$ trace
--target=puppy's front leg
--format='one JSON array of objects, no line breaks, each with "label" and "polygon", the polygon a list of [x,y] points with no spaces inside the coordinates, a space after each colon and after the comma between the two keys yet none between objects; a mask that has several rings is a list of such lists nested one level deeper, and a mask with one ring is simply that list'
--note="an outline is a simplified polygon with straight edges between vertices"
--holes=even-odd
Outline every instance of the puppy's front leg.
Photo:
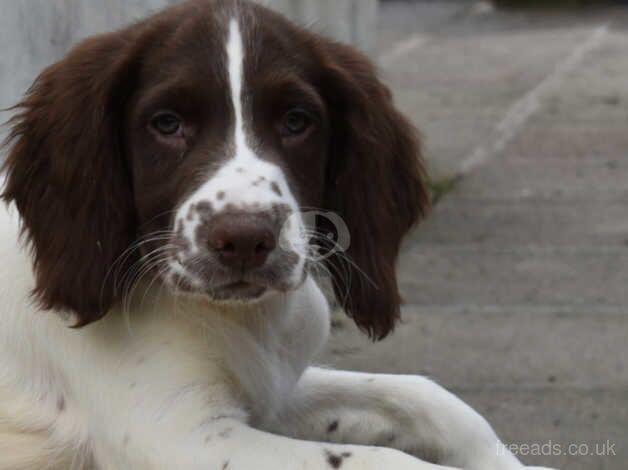
[{"label": "puppy's front leg", "polygon": [[[99,384],[97,377],[85,386],[93,388],[86,395],[91,401],[82,403],[82,409],[89,414],[87,434],[89,438],[87,444],[93,456],[96,468],[104,470],[330,470],[339,468],[345,470],[453,470],[423,462],[407,454],[391,449],[307,441],[273,434],[254,428],[247,413],[231,388],[220,382],[206,383],[199,379],[201,370],[211,365],[200,360],[196,365],[192,357],[169,353],[162,344],[160,353],[156,353],[139,367],[144,371],[132,370],[125,379],[123,371],[106,373]],[[168,363],[186,366],[174,368],[166,375],[161,365]],[[68,402],[66,413],[72,413],[74,402]],[[126,362],[131,365],[137,361],[128,358]],[[118,349],[110,348],[115,356]],[[208,376],[219,376],[215,371]],[[104,352],[93,356],[103,357]]]},{"label": "puppy's front leg", "polygon": [[425,463],[401,452],[389,449],[301,441],[271,434],[254,429],[239,421],[231,419],[220,419],[208,425],[190,429],[187,434],[173,434],[161,423],[153,423],[155,432],[127,441],[125,452],[120,460],[113,461],[106,457],[96,459],[100,468],[104,470],[255,470],[299,470],[303,469],[322,470],[341,468],[345,470],[456,470],[452,468]]},{"label": "puppy's front leg", "polygon": [[323,440],[331,442],[384,446],[398,449],[436,463],[458,467],[468,470],[518,470],[524,467],[501,443],[489,424],[467,405],[450,393],[425,378],[413,376],[379,375],[335,371],[311,368],[304,375],[293,398],[284,413],[265,425],[269,429],[304,439]]}]

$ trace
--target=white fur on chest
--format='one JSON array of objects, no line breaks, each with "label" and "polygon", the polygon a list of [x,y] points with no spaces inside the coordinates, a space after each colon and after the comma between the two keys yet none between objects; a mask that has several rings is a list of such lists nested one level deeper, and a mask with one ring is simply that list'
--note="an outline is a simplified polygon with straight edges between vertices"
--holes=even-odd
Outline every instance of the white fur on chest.
[{"label": "white fur on chest", "polygon": [[[127,423],[119,423],[121,431],[152,416],[202,424],[203,419],[225,412],[238,413],[253,422],[271,420],[279,411],[312,357],[324,343],[328,334],[329,316],[327,302],[315,282],[309,278],[300,289],[288,294],[277,294],[254,306],[234,306],[219,308],[201,300],[182,297],[175,298],[162,289],[137,290],[128,311],[112,311],[102,321],[79,330],[71,329],[54,313],[39,311],[30,301],[29,294],[34,282],[28,254],[18,249],[16,216],[2,207],[0,211],[0,254],[13,268],[0,273],[0,395],[0,418],[11,420],[28,429],[54,428],[59,441],[82,441],[93,431],[92,424],[106,418],[107,409],[97,402],[105,392],[111,407],[129,407]],[[187,408],[187,403],[206,403],[204,409]],[[203,400],[186,400],[189,394],[199,395]]]}]

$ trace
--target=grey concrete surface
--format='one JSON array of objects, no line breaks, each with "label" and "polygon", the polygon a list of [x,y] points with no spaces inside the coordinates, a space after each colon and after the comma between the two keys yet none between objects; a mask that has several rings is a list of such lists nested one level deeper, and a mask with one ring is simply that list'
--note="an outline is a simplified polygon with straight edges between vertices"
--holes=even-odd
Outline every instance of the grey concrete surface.
[{"label": "grey concrete surface", "polygon": [[[329,365],[381,372],[426,373],[458,394],[485,415],[508,444],[560,444],[548,456],[519,455],[526,463],[551,465],[568,470],[626,470],[628,458],[628,53],[628,10],[622,9],[546,12],[497,12],[473,2],[387,2],[382,9],[380,47],[383,71],[401,106],[423,131],[431,172],[436,181],[460,178],[405,244],[399,269],[405,301],[403,325],[385,342],[373,345],[359,335],[349,321],[338,315],[330,346],[322,360]],[[493,149],[477,166],[464,166],[478,148]],[[615,445],[605,454],[600,445],[608,441]]]},{"label": "grey concrete surface", "polygon": [[[623,224],[617,221],[625,217],[628,200],[613,200],[611,195],[606,195],[606,199],[591,201],[585,200],[577,207],[567,201],[547,204],[549,197],[539,200],[523,198],[513,205],[512,200],[508,201],[448,198],[443,201],[422,237],[424,241],[439,244],[481,242],[494,248],[508,248],[514,244],[523,246],[540,245],[551,238],[565,250],[574,251],[581,247],[585,251],[591,251],[591,247],[603,246],[602,250],[617,248],[623,252],[628,241],[628,220]],[[604,181],[608,185],[610,178]]]},{"label": "grey concrete surface", "polygon": [[[373,345],[353,328],[347,320],[342,319],[334,324],[345,331],[334,335],[330,347],[333,354],[342,358],[343,365],[358,370],[386,373],[419,373],[434,377],[444,385],[466,390],[498,389],[503,390],[556,388],[567,387],[571,388],[620,390],[628,387],[624,358],[617,354],[624,347],[628,329],[624,314],[617,311],[593,311],[584,307],[567,310],[558,308],[541,311],[523,305],[494,307],[466,305],[467,310],[445,306],[412,305],[403,310],[405,322],[391,341],[386,341]],[[573,363],[574,358],[580,358],[577,369]],[[374,363],[368,359],[378,358]]]}]

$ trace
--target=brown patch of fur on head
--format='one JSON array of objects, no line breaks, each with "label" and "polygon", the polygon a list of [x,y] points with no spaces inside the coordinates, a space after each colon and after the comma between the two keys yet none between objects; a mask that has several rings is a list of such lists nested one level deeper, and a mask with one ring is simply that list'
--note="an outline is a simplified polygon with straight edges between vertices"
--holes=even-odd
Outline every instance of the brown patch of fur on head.
[{"label": "brown patch of fur on head", "polygon": [[417,130],[394,107],[390,91],[378,80],[375,69],[365,56],[351,48],[340,44],[326,42],[321,46],[325,73],[323,89],[332,111],[332,137],[327,186],[327,208],[337,212],[344,219],[351,233],[351,245],[345,254],[355,265],[348,263],[339,256],[330,257],[331,272],[336,273],[335,290],[340,301],[346,299],[344,307],[357,324],[374,338],[382,339],[392,330],[400,314],[400,303],[396,275],[396,261],[402,238],[428,210],[429,200],[424,181],[424,170]]},{"label": "brown patch of fur on head", "polygon": [[[418,139],[412,125],[394,108],[389,90],[379,81],[369,60],[352,48],[322,39],[261,6],[248,3],[199,0],[180,4],[120,32],[99,36],[82,43],[60,62],[44,71],[17,109],[9,139],[11,148],[4,167],[8,176],[3,200],[16,203],[33,250],[36,279],[35,297],[44,308],[76,313],[80,326],[102,318],[123,292],[116,292],[116,273],[127,273],[129,265],[116,265],[122,254],[142,237],[174,230],[170,215],[201,182],[228,157],[235,114],[228,89],[224,44],[228,19],[237,12],[247,57],[243,65],[243,93],[248,97],[243,117],[262,158],[284,171],[287,187],[274,180],[252,179],[252,183],[273,193],[273,200],[291,191],[301,207],[321,207],[338,213],[350,229],[352,241],[347,253],[329,258],[339,299],[358,325],[375,338],[383,338],[393,328],[401,310],[395,268],[401,238],[427,210],[427,195],[422,182],[423,169]],[[307,132],[288,138],[283,121],[288,111],[305,110],[312,120]],[[176,111],[183,127],[178,135],[167,136],[154,127],[154,117],[164,110]],[[281,280],[296,263],[294,256],[286,256],[279,265],[258,271],[257,276],[281,289]],[[214,208],[203,202],[183,217],[190,223],[198,215],[204,226],[200,228],[199,247],[208,229]],[[227,199],[232,189],[221,186],[216,198],[227,203],[222,211],[238,210]],[[187,249],[180,231],[172,236],[182,256]],[[160,248],[163,242],[156,240],[143,247],[146,253]],[[212,269],[212,252],[207,251],[202,270]],[[237,169],[243,178],[252,172],[243,167]],[[138,259],[124,255],[130,265]],[[252,204],[250,211],[265,210]]]},{"label": "brown patch of fur on head", "polygon": [[77,47],[64,60],[44,70],[17,108],[18,114],[11,120],[12,128],[8,142],[12,146],[4,166],[7,173],[7,183],[2,198],[7,202],[14,202],[21,213],[24,231],[31,243],[37,282],[34,295],[44,308],[71,311],[78,315],[79,326],[100,318],[107,311],[115,297],[112,278],[107,276],[114,262],[135,238],[135,228],[130,179],[121,154],[116,118],[121,116],[120,105],[130,87],[132,63],[124,33],[115,33],[90,39]]}]

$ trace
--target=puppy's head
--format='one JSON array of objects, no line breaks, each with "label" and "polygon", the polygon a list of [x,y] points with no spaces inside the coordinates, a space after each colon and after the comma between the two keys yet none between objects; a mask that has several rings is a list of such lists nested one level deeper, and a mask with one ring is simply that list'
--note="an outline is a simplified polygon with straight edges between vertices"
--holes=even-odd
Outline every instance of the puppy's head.
[{"label": "puppy's head", "polygon": [[[401,238],[427,208],[418,143],[413,127],[394,109],[389,91],[380,83],[370,62],[358,52],[305,31],[262,7],[239,1],[192,0],[122,31],[89,39],[42,73],[19,106],[12,124],[4,199],[16,202],[32,245],[37,282],[35,295],[45,308],[75,312],[82,326],[101,318],[131,285],[150,275],[178,293],[202,296],[213,302],[253,302],[300,287],[312,262],[327,264],[340,301],[359,326],[377,338],[391,331],[400,309],[394,266]],[[328,234],[338,238],[340,225],[348,243],[340,250]],[[303,216],[310,210],[319,217]]]}]

